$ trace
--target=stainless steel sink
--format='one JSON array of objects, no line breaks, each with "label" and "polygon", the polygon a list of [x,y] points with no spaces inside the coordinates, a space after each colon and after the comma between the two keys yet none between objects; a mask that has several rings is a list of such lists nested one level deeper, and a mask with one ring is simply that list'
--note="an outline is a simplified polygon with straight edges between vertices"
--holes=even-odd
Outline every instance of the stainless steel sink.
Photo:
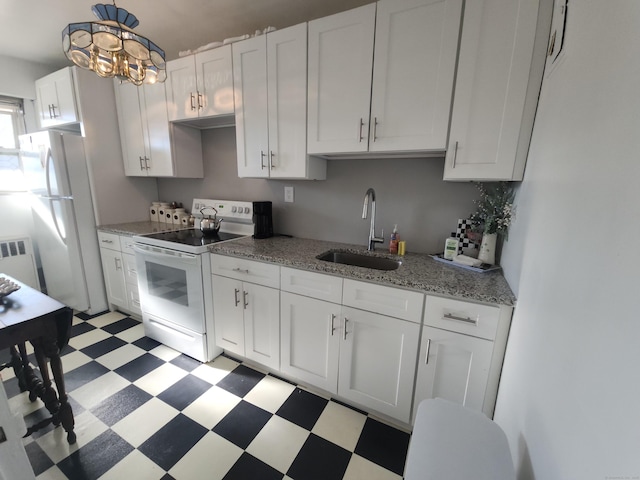
[{"label": "stainless steel sink", "polygon": [[382,270],[396,270],[401,265],[401,261],[388,258],[347,252],[335,251],[328,251],[316,257],[320,260],[336,263],[373,269]]}]

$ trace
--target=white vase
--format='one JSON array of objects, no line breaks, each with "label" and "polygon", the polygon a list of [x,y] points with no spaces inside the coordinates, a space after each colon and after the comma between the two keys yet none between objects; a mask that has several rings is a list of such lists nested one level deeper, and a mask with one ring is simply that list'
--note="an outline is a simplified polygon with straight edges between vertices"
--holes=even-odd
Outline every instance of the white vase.
[{"label": "white vase", "polygon": [[484,233],[482,238],[478,258],[480,260],[484,263],[491,264],[495,264],[495,252],[496,248],[497,234],[488,234]]}]

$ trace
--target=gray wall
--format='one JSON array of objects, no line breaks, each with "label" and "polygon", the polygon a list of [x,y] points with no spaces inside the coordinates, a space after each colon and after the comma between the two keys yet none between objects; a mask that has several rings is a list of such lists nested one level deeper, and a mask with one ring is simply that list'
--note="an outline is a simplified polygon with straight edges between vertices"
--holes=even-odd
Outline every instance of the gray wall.
[{"label": "gray wall", "polygon": [[[249,201],[268,200],[273,201],[274,215],[274,228],[277,232],[302,237],[366,245],[370,221],[361,219],[364,195],[368,187],[375,188],[377,199],[377,231],[384,227],[387,242],[393,225],[397,223],[401,239],[407,241],[407,251],[430,253],[442,251],[445,238],[456,228],[458,218],[466,218],[474,209],[473,201],[477,196],[477,189],[470,183],[443,182],[443,158],[418,159],[332,160],[328,163],[327,181],[291,181],[237,178],[235,128],[204,130],[202,137],[205,162],[205,179],[158,179],[158,187],[161,201],[180,201],[189,209],[194,198],[232,199]],[[294,203],[284,203],[284,186],[294,186]]]}]

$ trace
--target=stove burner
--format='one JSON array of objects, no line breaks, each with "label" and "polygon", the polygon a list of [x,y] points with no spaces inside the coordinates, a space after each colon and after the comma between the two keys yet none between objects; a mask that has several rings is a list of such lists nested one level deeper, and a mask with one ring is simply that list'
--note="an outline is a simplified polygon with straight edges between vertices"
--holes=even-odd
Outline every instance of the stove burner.
[{"label": "stove burner", "polygon": [[219,231],[217,234],[207,234],[206,236],[198,229],[181,229],[183,230],[178,230],[162,232],[144,235],[147,238],[186,245],[191,246],[204,246],[220,242],[242,237],[241,235]]}]

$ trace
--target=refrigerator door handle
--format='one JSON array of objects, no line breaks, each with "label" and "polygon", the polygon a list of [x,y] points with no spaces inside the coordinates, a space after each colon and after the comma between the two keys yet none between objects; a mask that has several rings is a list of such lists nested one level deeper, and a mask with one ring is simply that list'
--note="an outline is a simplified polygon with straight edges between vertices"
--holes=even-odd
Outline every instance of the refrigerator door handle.
[{"label": "refrigerator door handle", "polygon": [[50,180],[50,168],[52,164],[53,161],[51,148],[49,148],[46,155],[45,166],[44,164],[45,174],[47,193],[47,195],[51,197],[52,196]]},{"label": "refrigerator door handle", "polygon": [[53,202],[60,201],[60,199],[55,198],[51,198],[50,200],[49,198],[50,209],[50,213],[58,236],[62,242],[65,246],[67,245],[67,241],[66,236],[65,237],[60,229],[60,228],[55,210],[53,206]]}]

